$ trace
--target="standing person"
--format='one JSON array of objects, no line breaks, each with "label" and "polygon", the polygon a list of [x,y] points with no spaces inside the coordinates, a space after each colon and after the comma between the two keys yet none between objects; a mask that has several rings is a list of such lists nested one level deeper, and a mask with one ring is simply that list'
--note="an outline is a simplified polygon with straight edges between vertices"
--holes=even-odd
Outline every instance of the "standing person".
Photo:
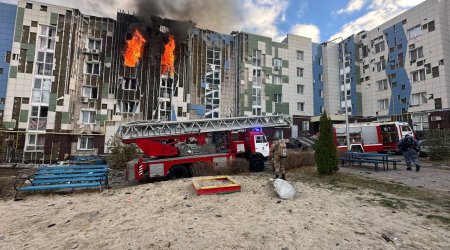
[{"label": "standing person", "polygon": [[418,153],[420,150],[417,140],[416,140],[410,135],[406,135],[405,138],[401,139],[398,145],[398,149],[403,153],[405,160],[406,166],[407,166],[406,170],[411,170],[412,164],[414,164],[416,168],[416,171],[420,171],[421,166],[418,160]]},{"label": "standing person", "polygon": [[276,174],[275,179],[279,177],[281,173],[281,175],[283,180],[285,180],[285,175],[284,158],[286,158],[287,154],[287,150],[285,142],[281,139],[275,138],[276,140],[271,147],[270,150],[272,157],[274,169]]}]

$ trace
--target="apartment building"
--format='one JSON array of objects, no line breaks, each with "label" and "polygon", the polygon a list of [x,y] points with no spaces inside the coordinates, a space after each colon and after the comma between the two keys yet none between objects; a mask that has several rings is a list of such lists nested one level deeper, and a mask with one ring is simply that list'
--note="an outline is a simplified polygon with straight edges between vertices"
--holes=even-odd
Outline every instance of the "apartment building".
[{"label": "apartment building", "polygon": [[17,7],[14,5],[4,3],[0,3],[0,20],[2,20],[0,23],[0,120],[3,120],[7,84],[9,76],[9,66],[11,59],[11,54],[13,35],[14,34],[15,20]]},{"label": "apartment building", "polygon": [[[450,17],[448,13],[450,9],[448,1],[428,0],[390,20],[370,31],[358,33],[356,39],[360,45],[360,60],[362,97],[364,101],[362,106],[363,116],[376,116],[380,120],[400,119],[410,121],[416,130],[426,130],[430,128],[439,128],[448,127],[450,116],[446,110],[450,108],[450,87],[449,83],[450,69],[444,64],[450,61],[450,32],[449,28]],[[432,113],[437,111],[441,114]]]}]

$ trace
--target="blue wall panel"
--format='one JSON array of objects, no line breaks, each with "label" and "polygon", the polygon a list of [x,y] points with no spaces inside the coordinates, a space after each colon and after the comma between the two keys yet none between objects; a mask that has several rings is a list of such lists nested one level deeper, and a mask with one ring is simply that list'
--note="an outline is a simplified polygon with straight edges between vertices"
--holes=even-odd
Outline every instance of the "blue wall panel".
[{"label": "blue wall panel", "polygon": [[[9,4],[4,3],[0,3],[0,67],[3,72],[0,76],[0,98],[6,98],[6,91],[9,73],[9,63],[5,61],[7,51],[11,51],[12,47],[14,31],[17,6]],[[0,104],[0,110],[4,110],[4,104]]]}]

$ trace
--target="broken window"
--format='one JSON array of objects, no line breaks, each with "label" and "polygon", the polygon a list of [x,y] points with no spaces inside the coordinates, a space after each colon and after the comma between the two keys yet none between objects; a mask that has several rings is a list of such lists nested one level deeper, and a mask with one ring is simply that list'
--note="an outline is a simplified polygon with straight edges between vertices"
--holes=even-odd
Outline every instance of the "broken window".
[{"label": "broken window", "polygon": [[297,60],[304,60],[304,51],[298,50],[296,52],[297,56]]},{"label": "broken window", "polygon": [[139,113],[139,106],[140,102],[138,101],[119,101],[120,108],[120,112],[123,113]]},{"label": "broken window", "polygon": [[53,50],[55,49],[55,43],[56,45],[55,39],[56,33],[56,29],[55,27],[45,26],[41,26],[41,31],[39,35],[39,42],[40,40],[39,49],[40,51]]},{"label": "broken window", "polygon": [[97,97],[98,89],[97,87],[89,86],[83,86],[82,89],[82,96],[87,98],[90,99],[96,99]]},{"label": "broken window", "polygon": [[259,67],[261,66],[262,52],[261,50],[253,50],[253,62],[252,60],[253,66],[257,66]]},{"label": "broken window", "polygon": [[303,77],[304,75],[304,68],[297,67],[297,76],[299,77]]},{"label": "broken window", "polygon": [[439,77],[439,67],[437,66],[435,67],[433,67],[432,70],[432,76],[433,78],[438,77]]},{"label": "broken window", "polygon": [[100,71],[100,63],[98,62],[86,62],[85,65],[85,74],[98,75],[99,75]]},{"label": "broken window", "polygon": [[89,38],[88,41],[88,47],[90,51],[94,53],[94,52],[97,53],[101,51],[101,46],[102,42],[101,39],[99,39]]},{"label": "broken window", "polygon": [[50,78],[36,77],[34,80],[33,90],[32,95],[32,103],[38,104],[42,103],[47,104],[49,103],[50,92],[52,83]]},{"label": "broken window", "polygon": [[432,21],[428,23],[428,31],[431,32],[435,30],[435,23],[436,22]]},{"label": "broken window", "polygon": [[410,61],[414,61],[420,58],[423,58],[424,56],[423,51],[423,47],[418,47],[420,48],[415,48],[417,49],[410,50]]},{"label": "broken window", "polygon": [[262,83],[262,79],[261,75],[262,71],[259,69],[253,69],[253,86],[261,86]]},{"label": "broken window", "polygon": [[123,80],[122,89],[125,90],[137,90],[138,88],[137,79],[135,78],[125,78],[124,76]]},{"label": "broken window", "polygon": [[44,106],[32,106],[28,128],[30,130],[45,130],[46,128],[48,113],[48,107]]},{"label": "broken window", "polygon": [[36,74],[39,75],[52,76],[53,66],[54,53],[52,52],[38,52],[38,55],[36,61],[36,65],[37,69]]},{"label": "broken window", "polygon": [[208,84],[220,85],[221,83],[221,52],[220,48],[211,47],[207,47],[207,57],[206,74],[205,79]]},{"label": "broken window", "polygon": [[425,71],[424,69],[420,69],[422,70],[415,71],[411,73],[411,77],[413,81],[413,82],[417,82],[424,81],[425,79]]}]

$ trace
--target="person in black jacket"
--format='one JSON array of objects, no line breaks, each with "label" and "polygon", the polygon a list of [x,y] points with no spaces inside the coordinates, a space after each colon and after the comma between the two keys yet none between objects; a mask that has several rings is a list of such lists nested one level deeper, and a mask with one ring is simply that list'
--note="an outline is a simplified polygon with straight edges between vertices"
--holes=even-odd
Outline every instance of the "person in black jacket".
[{"label": "person in black jacket", "polygon": [[420,150],[417,140],[415,140],[411,135],[407,135],[399,142],[398,147],[398,149],[403,153],[405,160],[406,166],[407,166],[406,170],[411,170],[412,164],[414,164],[416,168],[416,171],[420,171],[421,166],[418,160],[418,154]]}]

